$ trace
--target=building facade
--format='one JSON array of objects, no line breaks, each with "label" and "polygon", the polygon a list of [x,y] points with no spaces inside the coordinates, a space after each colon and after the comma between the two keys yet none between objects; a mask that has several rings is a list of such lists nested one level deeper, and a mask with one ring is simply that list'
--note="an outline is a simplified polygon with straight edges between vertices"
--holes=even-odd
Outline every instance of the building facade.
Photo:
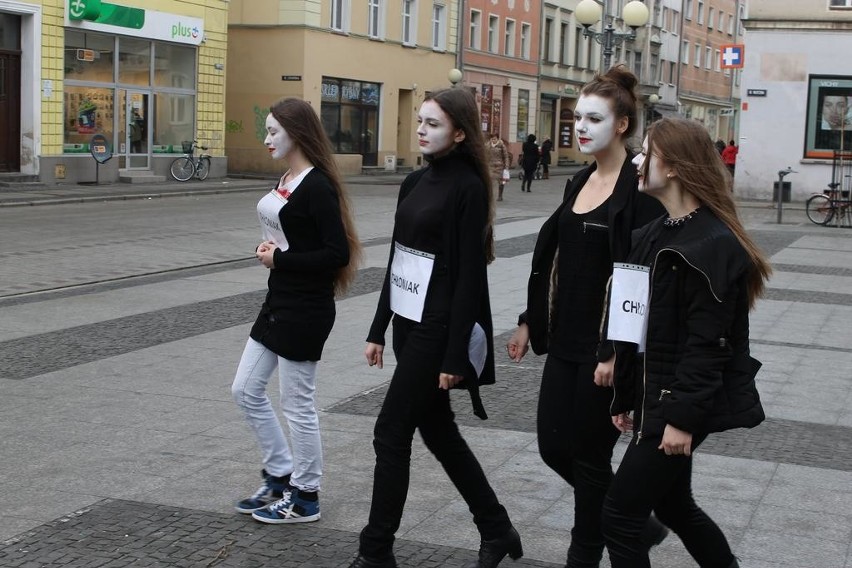
[{"label": "building facade", "polygon": [[[852,151],[852,59],[846,56],[852,48],[852,0],[749,0],[744,25],[746,29],[747,49],[743,74],[743,94],[740,144],[735,181],[736,193],[758,198],[771,198],[779,170],[791,165],[796,172],[785,179],[790,182],[792,199],[803,199],[814,192],[821,192],[833,178],[832,169],[834,153]],[[848,190],[850,181],[843,178],[844,190]]]},{"label": "building facade", "polygon": [[[214,157],[214,175],[223,175],[226,168],[224,154],[224,58],[227,44],[226,15],[227,3],[223,0],[116,0],[110,4],[96,0],[59,0],[23,1],[0,0],[0,12],[3,101],[0,105],[0,130],[13,133],[0,148],[0,170],[30,175],[44,181],[114,181],[126,174],[165,174],[172,159],[182,151],[183,142],[198,139]],[[90,153],[93,136],[102,135],[105,142],[98,147],[114,158],[98,166]]]},{"label": "building facade", "polygon": [[433,0],[232,0],[229,13],[228,100],[226,111],[227,149],[231,172],[278,172],[281,166],[271,161],[263,144],[265,119],[270,105],[281,97],[294,96],[310,102],[316,109],[334,147],[336,159],[344,173],[358,173],[365,167],[418,166],[422,159],[416,139],[416,114],[426,92],[450,86],[447,73],[457,65],[458,2]]}]

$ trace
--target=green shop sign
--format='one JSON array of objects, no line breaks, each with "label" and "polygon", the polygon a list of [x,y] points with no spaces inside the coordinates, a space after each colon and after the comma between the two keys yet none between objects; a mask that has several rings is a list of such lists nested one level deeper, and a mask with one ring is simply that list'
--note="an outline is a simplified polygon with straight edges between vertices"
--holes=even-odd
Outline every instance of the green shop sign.
[{"label": "green shop sign", "polygon": [[[204,35],[204,21],[201,19],[109,3],[98,0],[67,0],[66,25],[75,28],[124,34],[139,37],[196,45],[200,44]],[[114,28],[121,28],[120,32]]]}]

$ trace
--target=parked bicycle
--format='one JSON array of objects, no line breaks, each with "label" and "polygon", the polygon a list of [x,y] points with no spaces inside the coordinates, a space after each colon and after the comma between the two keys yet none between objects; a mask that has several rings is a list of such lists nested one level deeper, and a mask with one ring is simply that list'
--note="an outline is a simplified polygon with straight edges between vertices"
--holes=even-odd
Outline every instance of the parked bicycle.
[{"label": "parked bicycle", "polygon": [[171,163],[170,170],[171,175],[175,180],[183,182],[195,177],[200,180],[205,180],[209,175],[211,164],[211,156],[206,154],[201,154],[196,157],[195,152],[196,148],[206,151],[207,147],[199,145],[197,141],[183,142],[182,145],[184,156],[177,158]]},{"label": "parked bicycle", "polygon": [[837,225],[852,226],[852,202],[850,198],[850,191],[840,191],[840,182],[828,183],[829,189],[820,194],[815,194],[806,201],[806,213],[809,220],[818,225],[827,225],[833,221]]}]

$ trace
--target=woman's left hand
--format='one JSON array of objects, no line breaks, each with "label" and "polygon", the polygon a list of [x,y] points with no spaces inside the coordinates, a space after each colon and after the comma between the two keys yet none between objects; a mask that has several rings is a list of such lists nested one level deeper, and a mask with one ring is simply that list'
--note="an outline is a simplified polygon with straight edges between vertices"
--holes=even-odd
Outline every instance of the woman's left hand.
[{"label": "woman's left hand", "polygon": [[658,448],[664,451],[666,455],[681,455],[689,456],[691,452],[692,433],[678,429],[670,424],[667,424],[664,431],[662,442]]},{"label": "woman's left hand", "polygon": [[446,390],[448,390],[460,382],[464,378],[460,375],[453,375],[445,373],[439,373],[439,388]]},{"label": "woman's left hand", "polygon": [[259,245],[256,251],[256,257],[265,267],[270,269],[274,267],[274,252],[276,249],[276,245],[271,241],[265,241]]}]

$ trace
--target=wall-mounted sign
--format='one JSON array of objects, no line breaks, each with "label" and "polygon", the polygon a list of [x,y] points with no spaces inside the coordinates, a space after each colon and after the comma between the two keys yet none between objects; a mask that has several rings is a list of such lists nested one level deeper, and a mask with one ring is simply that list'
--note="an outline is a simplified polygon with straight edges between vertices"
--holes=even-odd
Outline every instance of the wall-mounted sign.
[{"label": "wall-mounted sign", "polygon": [[65,26],[71,28],[125,35],[194,45],[200,45],[204,36],[204,19],[104,2],[97,0],[68,0],[66,4],[65,17]]},{"label": "wall-mounted sign", "polygon": [[721,56],[720,67],[723,69],[740,69],[744,67],[744,56],[745,46],[742,44],[729,44],[720,46],[720,58]]},{"label": "wall-mounted sign", "polygon": [[767,95],[767,90],[765,89],[747,89],[747,96],[758,97],[766,97]]},{"label": "wall-mounted sign", "polygon": [[300,81],[302,80],[302,76],[300,75],[282,75],[281,78],[282,81]]}]

